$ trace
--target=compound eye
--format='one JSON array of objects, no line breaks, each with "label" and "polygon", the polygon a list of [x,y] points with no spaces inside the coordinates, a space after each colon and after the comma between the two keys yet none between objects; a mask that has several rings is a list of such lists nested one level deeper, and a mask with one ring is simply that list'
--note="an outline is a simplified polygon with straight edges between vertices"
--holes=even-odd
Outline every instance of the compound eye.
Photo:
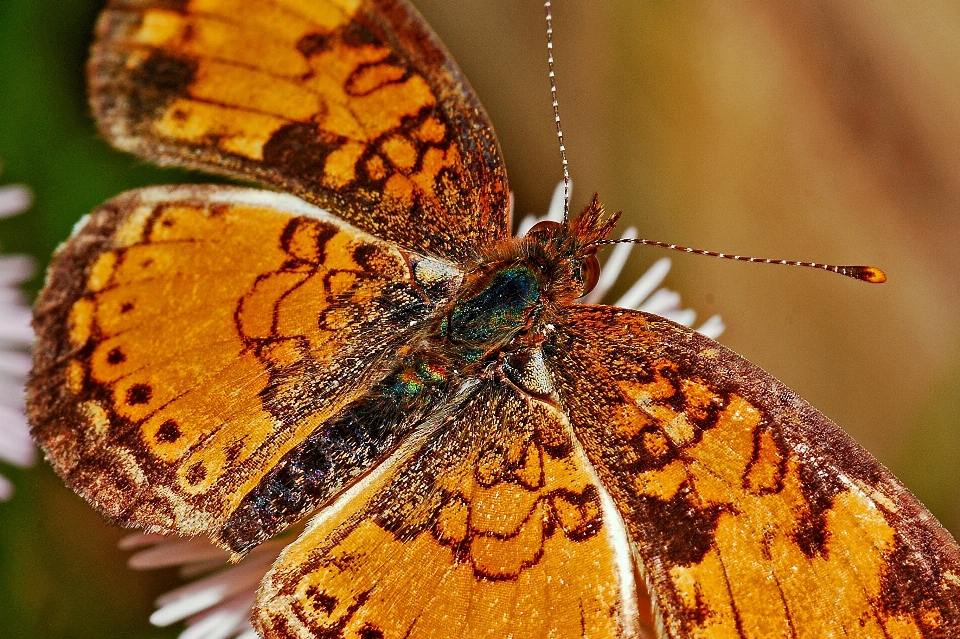
[{"label": "compound eye", "polygon": [[582,260],[580,270],[580,278],[583,284],[583,290],[581,297],[586,295],[592,291],[596,286],[598,282],[600,273],[600,265],[595,255],[589,255]]},{"label": "compound eye", "polygon": [[559,228],[562,227],[562,224],[554,221],[547,220],[536,223],[527,233],[526,236],[535,238],[541,240],[545,240],[548,238],[556,235]]}]

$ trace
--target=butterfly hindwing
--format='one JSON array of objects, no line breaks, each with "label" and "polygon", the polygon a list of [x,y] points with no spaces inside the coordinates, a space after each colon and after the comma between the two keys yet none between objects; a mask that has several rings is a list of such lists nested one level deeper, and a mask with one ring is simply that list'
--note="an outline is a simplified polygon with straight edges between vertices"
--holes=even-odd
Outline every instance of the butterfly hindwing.
[{"label": "butterfly hindwing", "polygon": [[545,351],[576,434],[624,518],[670,637],[718,636],[753,637],[792,636],[951,637],[960,632],[960,553],[947,532],[886,469],[802,399],[757,367],[710,339],[656,316],[614,307],[571,307]]},{"label": "butterfly hindwing", "polygon": [[362,229],[403,246],[449,257],[474,258],[472,250],[508,236],[508,187],[499,148],[487,117],[463,76],[418,13],[405,0],[273,0],[269,2],[243,2],[239,0],[112,0],[101,17],[89,69],[92,103],[101,131],[117,146],[155,161],[205,169],[276,186],[328,209]]},{"label": "butterfly hindwing", "polygon": [[[297,459],[306,440],[328,452],[324,491],[306,495],[322,501],[396,443],[390,430],[337,429],[336,424],[390,369],[398,347],[435,307],[413,279],[416,272],[457,278],[450,265],[405,253],[289,195],[229,187],[154,187],[119,196],[93,213],[58,253],[34,313],[38,340],[29,404],[36,437],[65,481],[116,521],[157,531],[210,534],[241,552],[253,542],[246,533],[223,531],[224,524],[241,529],[243,522],[230,517],[251,491],[270,492],[262,484]],[[289,521],[257,521],[258,542]]]},{"label": "butterfly hindwing", "polygon": [[635,637],[637,617],[634,575],[622,523],[604,502],[603,489],[569,434],[569,422],[554,407],[517,391],[512,385],[490,380],[475,384],[463,399],[455,399],[421,426],[420,436],[360,488],[313,521],[299,539],[287,548],[264,580],[253,616],[265,638],[320,637],[345,638],[548,637]]}]

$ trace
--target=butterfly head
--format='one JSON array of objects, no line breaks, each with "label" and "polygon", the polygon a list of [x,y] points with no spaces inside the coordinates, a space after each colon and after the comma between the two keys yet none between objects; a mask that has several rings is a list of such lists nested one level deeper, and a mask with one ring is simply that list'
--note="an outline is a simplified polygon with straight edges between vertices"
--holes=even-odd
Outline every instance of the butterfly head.
[{"label": "butterfly head", "polygon": [[553,297],[559,301],[568,302],[587,294],[595,287],[599,278],[600,268],[596,255],[598,241],[607,239],[616,225],[620,212],[605,218],[603,208],[595,194],[591,203],[586,206],[579,216],[568,222],[542,221],[532,227],[525,237],[530,239],[543,250],[553,267],[552,281],[554,292]]},{"label": "butterfly head", "polygon": [[471,270],[436,330],[440,337],[459,347],[454,359],[466,361],[483,359],[488,354],[514,343],[517,336],[536,334],[545,317],[587,293],[596,285],[600,269],[595,254],[598,247],[595,242],[606,239],[614,227],[619,214],[606,218],[598,199],[594,199],[579,216],[568,223],[542,222],[536,225],[522,238],[509,240],[492,248]]}]

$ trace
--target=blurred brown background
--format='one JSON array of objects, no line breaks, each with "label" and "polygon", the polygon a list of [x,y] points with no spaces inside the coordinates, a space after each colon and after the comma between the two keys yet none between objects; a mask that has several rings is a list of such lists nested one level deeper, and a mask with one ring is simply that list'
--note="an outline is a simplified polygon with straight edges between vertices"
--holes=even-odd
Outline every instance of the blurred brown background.
[{"label": "blurred brown background", "polygon": [[[578,208],[596,190],[609,210],[621,210],[643,237],[721,251],[776,258],[882,266],[890,282],[876,287],[815,271],[742,264],[676,254],[668,282],[702,318],[720,312],[729,328],[720,340],[778,377],[837,422],[904,480],[956,535],[960,530],[960,286],[960,36],[960,4],[938,0],[907,4],[891,0],[771,1],[557,0],[554,9],[559,95]],[[78,218],[107,197],[138,185],[208,178],[148,167],[97,140],[84,102],[82,69],[99,0],[0,0],[0,182],[28,182],[38,199],[30,213],[0,224],[3,250],[32,252],[42,264]],[[177,579],[171,574],[138,575],[123,568],[123,555],[112,548],[121,533],[108,527],[42,465],[30,471],[2,470],[17,483],[18,495],[0,508],[0,634],[22,637],[171,637],[177,633],[147,627],[151,599]],[[537,0],[419,0],[415,2],[452,52],[490,113],[504,150],[519,213],[544,211],[561,173],[547,86],[543,9]],[[636,276],[663,252],[637,248],[627,270]]]}]

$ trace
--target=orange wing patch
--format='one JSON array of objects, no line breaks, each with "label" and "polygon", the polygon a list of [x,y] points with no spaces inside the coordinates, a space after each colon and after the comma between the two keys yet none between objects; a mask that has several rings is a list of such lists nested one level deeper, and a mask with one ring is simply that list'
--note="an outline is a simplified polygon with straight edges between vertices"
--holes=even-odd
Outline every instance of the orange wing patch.
[{"label": "orange wing patch", "polygon": [[602,490],[581,452],[574,447],[566,418],[549,405],[488,383],[460,404],[443,410],[457,417],[434,422],[423,444],[409,446],[383,467],[378,475],[316,518],[297,542],[288,547],[264,581],[254,617],[265,637],[453,637],[626,637],[637,633],[636,594],[629,548],[617,511],[605,505]]},{"label": "orange wing patch", "polygon": [[825,418],[768,375],[712,341],[655,316],[606,307],[574,307],[551,349],[560,393],[587,454],[623,514],[644,573],[649,576],[670,637],[725,636],[759,638],[775,636],[950,637],[960,632],[960,554],[948,534],[900,483]]},{"label": "orange wing patch", "polygon": [[[410,264],[418,261],[290,196],[224,187],[167,187],[141,190],[115,199],[93,214],[60,252],[48,286],[38,303],[35,322],[44,350],[38,351],[31,393],[36,435],[67,482],[116,520],[158,531],[216,534],[238,504],[289,451],[383,376],[383,360],[391,361],[397,348],[434,308],[413,285]],[[346,483],[352,474],[345,471],[339,481]]]},{"label": "orange wing patch", "polygon": [[337,212],[347,220],[390,241],[449,256],[472,257],[467,248],[506,237],[507,183],[490,125],[471,91],[427,28],[408,5],[392,0],[287,0],[283,2],[243,3],[232,0],[114,0],[101,18],[91,66],[92,101],[103,131],[118,146],[153,159],[214,170],[277,185]]}]

